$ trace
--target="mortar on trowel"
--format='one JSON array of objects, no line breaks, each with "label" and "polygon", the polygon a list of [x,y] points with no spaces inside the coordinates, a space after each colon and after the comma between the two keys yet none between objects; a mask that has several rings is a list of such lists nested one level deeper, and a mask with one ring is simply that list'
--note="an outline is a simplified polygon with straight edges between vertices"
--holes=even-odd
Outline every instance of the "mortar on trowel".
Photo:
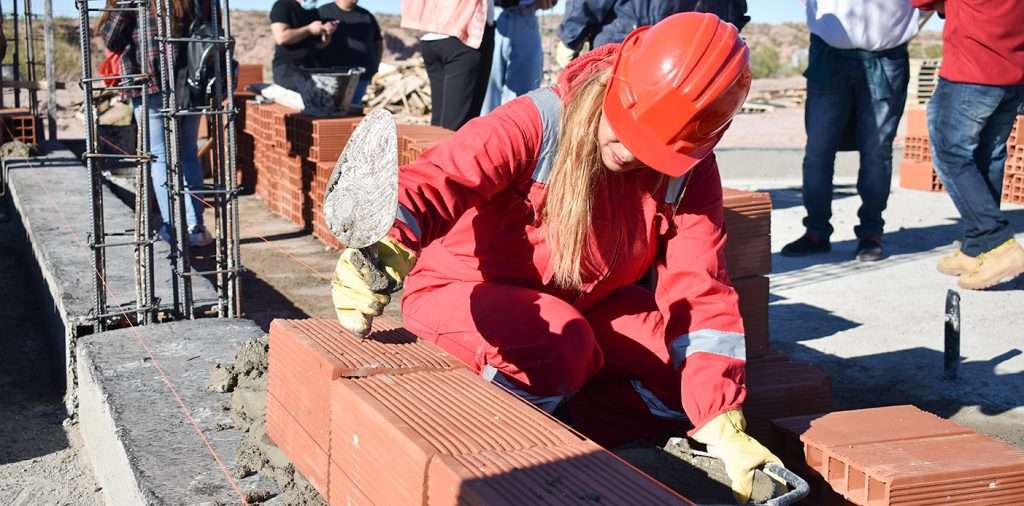
[{"label": "mortar on trowel", "polygon": [[376,110],[366,116],[355,128],[327,183],[323,205],[326,223],[332,232],[345,247],[359,250],[352,260],[356,267],[367,276],[370,289],[379,292],[394,292],[401,288],[377,267],[376,251],[370,246],[385,237],[393,225],[398,212],[398,171],[397,128],[391,114],[384,110]]},{"label": "mortar on trowel", "polygon": [[[730,485],[730,481],[723,462],[709,453],[695,449],[686,438],[672,438],[662,447],[651,445],[633,446],[617,449],[614,453],[667,486],[699,504],[728,505],[735,504]],[[806,497],[809,491],[807,483],[792,472],[777,464],[768,464],[764,471],[758,470],[754,473],[753,491],[750,503],[755,505],[780,506],[792,504]],[[787,482],[783,484],[769,476],[769,472]]]}]

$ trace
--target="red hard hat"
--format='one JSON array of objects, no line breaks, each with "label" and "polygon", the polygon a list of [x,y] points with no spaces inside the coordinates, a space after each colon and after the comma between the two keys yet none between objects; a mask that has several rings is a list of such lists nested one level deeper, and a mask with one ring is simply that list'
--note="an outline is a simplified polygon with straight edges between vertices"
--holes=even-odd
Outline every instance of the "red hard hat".
[{"label": "red hard hat", "polygon": [[745,100],[751,84],[748,47],[740,38],[735,27],[712,14],[696,13],[680,13],[668,17],[654,25],[635,29],[623,42],[615,59],[612,77],[604,99],[603,112],[619,140],[645,165],[671,176],[678,176],[687,172],[711,152]]}]

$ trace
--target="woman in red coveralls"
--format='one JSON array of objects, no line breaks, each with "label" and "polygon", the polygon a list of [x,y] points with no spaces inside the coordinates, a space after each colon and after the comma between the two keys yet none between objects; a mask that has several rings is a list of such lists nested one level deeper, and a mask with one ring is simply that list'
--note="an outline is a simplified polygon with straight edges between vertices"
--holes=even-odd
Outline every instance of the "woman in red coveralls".
[{"label": "woman in red coveralls", "polygon": [[[778,459],[744,432],[745,356],[743,326],[725,266],[722,191],[713,149],[745,99],[750,86],[749,51],[734,27],[709,14],[683,13],[635,31],[620,45],[607,45],[577,59],[563,71],[556,87],[537,90],[473,121],[399,172],[399,217],[389,237],[377,244],[383,270],[406,287],[402,307],[405,326],[419,337],[434,342],[481,374],[549,412],[558,411],[600,443],[614,443],[616,435],[595,422],[596,405],[643,415],[654,426],[667,421],[707,445],[724,460],[739,500],[749,498],[753,469]],[[333,297],[340,323],[361,336],[390,299],[387,294],[371,292],[353,261],[356,249],[342,253],[333,282]],[[656,281],[653,290],[635,284],[654,267]]]}]

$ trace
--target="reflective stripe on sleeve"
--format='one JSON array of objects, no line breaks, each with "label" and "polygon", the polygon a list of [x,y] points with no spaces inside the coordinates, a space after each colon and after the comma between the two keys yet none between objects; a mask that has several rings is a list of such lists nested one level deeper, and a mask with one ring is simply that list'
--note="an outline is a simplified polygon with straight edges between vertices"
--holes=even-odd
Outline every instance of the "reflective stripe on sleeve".
[{"label": "reflective stripe on sleeve", "polygon": [[669,351],[673,367],[678,369],[686,358],[697,352],[705,352],[745,361],[746,355],[744,334],[734,332],[729,332],[710,329],[700,329],[678,337],[671,343]]}]

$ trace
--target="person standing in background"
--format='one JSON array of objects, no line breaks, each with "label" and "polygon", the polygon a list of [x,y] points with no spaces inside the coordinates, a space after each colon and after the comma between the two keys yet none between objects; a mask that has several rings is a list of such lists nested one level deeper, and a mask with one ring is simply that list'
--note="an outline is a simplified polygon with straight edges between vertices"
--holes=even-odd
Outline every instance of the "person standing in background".
[{"label": "person standing in background", "polygon": [[499,0],[495,28],[494,54],[487,87],[481,114],[486,114],[504,103],[539,87],[543,78],[544,60],[540,30],[536,10],[548,10],[557,4],[557,0]]},{"label": "person standing in background", "polygon": [[494,51],[494,0],[401,0],[401,27],[427,32],[421,39],[421,50],[431,86],[432,113],[431,124],[452,130],[456,130],[473,118],[479,116],[483,103]]},{"label": "person standing in background", "polygon": [[919,30],[919,12],[906,0],[806,0],[806,20],[811,33],[805,112],[805,126],[807,137],[803,167],[803,200],[807,215],[803,222],[806,230],[803,236],[785,246],[780,253],[785,256],[803,256],[831,252],[830,236],[834,230],[830,224],[835,158],[847,129],[852,128],[860,158],[857,189],[863,203],[858,211],[859,223],[854,229],[858,242],[854,257],[860,261],[876,261],[884,258],[882,239],[884,224],[882,214],[887,205],[892,175],[892,144],[905,106],[909,74],[907,43]]},{"label": "person standing in background", "polygon": [[731,23],[740,31],[749,21],[746,0],[568,0],[562,22],[558,30],[559,41],[555,55],[556,61],[560,67],[564,67],[581,53],[586,45],[595,48],[611,43],[620,43],[635,28],[653,24],[673,14],[684,12],[702,12],[714,14],[724,21]]},{"label": "person standing in background", "polygon": [[985,289],[1024,273],[1024,249],[1015,239],[1007,218],[999,209],[1007,153],[1006,144],[1015,119],[1024,103],[1024,1],[989,2],[978,0],[912,0],[919,8],[937,11],[946,18],[943,33],[943,58],[938,86],[928,104],[927,117],[934,167],[960,214],[964,227],[963,239],[957,250],[939,260],[938,271],[959,277],[959,287],[969,289]]},{"label": "person standing in background", "polygon": [[[316,67],[316,50],[327,46],[331,41],[331,37],[337,22],[322,22],[317,11],[312,8],[307,8],[297,0],[277,0],[273,5],[270,13],[271,29],[275,47],[272,63],[273,80],[275,84],[299,93],[308,88],[309,74],[305,69]],[[307,3],[311,7],[315,7],[315,0]]]},{"label": "person standing in background", "polygon": [[377,72],[383,55],[383,40],[379,24],[371,12],[357,5],[357,0],[337,0],[320,7],[318,11],[321,21],[334,21],[338,24],[329,44],[318,52],[320,67],[361,67],[365,69],[354,93],[352,107],[361,108],[363,96],[370,81]]}]

